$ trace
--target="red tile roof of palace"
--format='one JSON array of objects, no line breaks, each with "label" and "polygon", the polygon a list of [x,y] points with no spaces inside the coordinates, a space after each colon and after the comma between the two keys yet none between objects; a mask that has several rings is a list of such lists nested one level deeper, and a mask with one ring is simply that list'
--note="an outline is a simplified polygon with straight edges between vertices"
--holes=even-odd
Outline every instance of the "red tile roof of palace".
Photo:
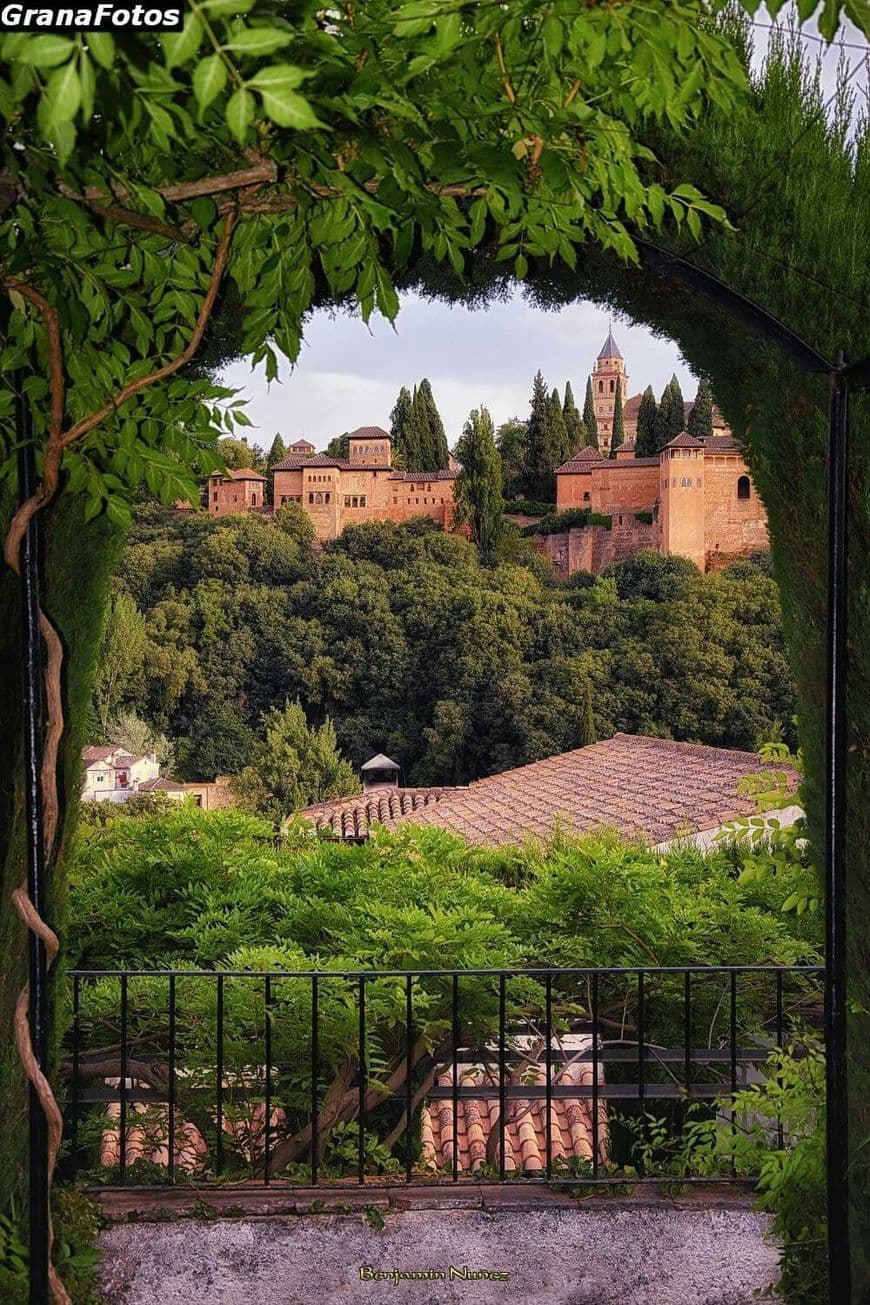
[{"label": "red tile roof of palace", "polygon": [[386,439],[391,440],[392,438],[389,432],[378,426],[362,426],[349,433],[348,439],[377,439],[381,440]]},{"label": "red tile roof of palace", "polygon": [[600,462],[601,458],[600,450],[587,445],[576,453],[567,461],[556,469],[555,474],[575,472],[584,473],[590,469],[592,463]]},{"label": "red tile roof of palace", "polygon": [[601,458],[594,463],[589,463],[590,469],[606,467],[611,469],[622,469],[640,466],[658,466],[660,462],[659,455],[649,457],[636,457],[619,459]]},{"label": "red tile roof of palace", "polygon": [[292,453],[274,465],[273,471],[294,470],[310,466],[321,467],[346,468],[351,465],[347,460],[333,457],[323,453]]},{"label": "red tile roof of palace", "polygon": [[[266,477],[255,471],[251,468],[243,468],[239,469],[229,469],[226,474],[221,478],[236,480],[254,480],[265,481]],[[222,473],[213,473],[217,475]]]},{"label": "red tile roof of palace", "polygon": [[82,759],[86,766],[106,760],[118,751],[117,746],[91,746],[83,749],[82,754]]},{"label": "red tile roof of palace", "polygon": [[[518,844],[529,838],[548,839],[558,825],[580,834],[610,826],[626,837],[640,837],[653,844],[686,834],[716,828],[736,818],[757,813],[753,800],[738,793],[739,780],[765,769],[782,770],[780,765],[764,762],[755,753],[619,733],[600,742],[451,789],[387,789],[306,809],[302,814],[338,836],[364,836],[375,821],[390,827],[406,822],[446,828],[479,845]],[[799,778],[789,771],[790,785],[796,790]]]},{"label": "red tile roof of palace", "polygon": [[308,441],[300,438],[289,446],[289,452],[298,452],[307,451],[313,453],[315,452],[315,446]]},{"label": "red tile roof of palace", "polygon": [[678,448],[703,449],[704,445],[701,441],[696,439],[686,431],[681,431],[663,447],[666,448]]},{"label": "red tile roof of palace", "polygon": [[[505,1171],[542,1174],[546,1169],[547,1144],[546,1099],[511,1097],[504,1129]],[[461,1173],[475,1172],[487,1163],[487,1146],[494,1132],[498,1133],[499,1098],[460,1097],[456,1106],[456,1166]],[[594,1140],[591,1099],[579,1095],[575,1097],[558,1097],[551,1102],[551,1159],[556,1167],[572,1159],[592,1160]],[[454,1124],[452,1099],[439,1097],[425,1102],[421,1114],[421,1170],[452,1168],[454,1152]],[[594,1079],[590,1062],[570,1059],[563,1066],[553,1065],[553,1085],[590,1088]],[[495,1087],[499,1078],[479,1065],[458,1065],[457,1079],[460,1087]],[[599,1101],[598,1160],[604,1162],[608,1152],[608,1129],[601,1065],[597,1076],[603,1091]],[[538,1088],[546,1084],[546,1068],[537,1064],[523,1081]],[[452,1088],[452,1069],[437,1075],[438,1088]]]},{"label": "red tile roof of palace", "polygon": [[732,452],[739,455],[740,450],[734,438],[730,435],[724,435],[722,436],[713,436],[704,438],[703,443],[706,450],[713,452]]},{"label": "red tile roof of palace", "polygon": [[145,780],[138,785],[138,791],[143,792],[182,792],[186,791],[184,785],[176,781],[162,777]]}]

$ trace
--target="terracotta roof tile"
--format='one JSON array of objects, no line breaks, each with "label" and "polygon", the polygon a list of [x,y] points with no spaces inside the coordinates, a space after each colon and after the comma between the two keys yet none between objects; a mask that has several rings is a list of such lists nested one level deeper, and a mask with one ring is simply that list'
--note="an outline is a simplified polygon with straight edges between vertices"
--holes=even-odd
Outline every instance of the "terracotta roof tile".
[{"label": "terracotta roof tile", "polygon": [[[782,770],[776,763],[765,763],[754,753],[617,733],[613,738],[454,788],[380,790],[308,808],[302,814],[341,837],[363,837],[375,821],[391,828],[403,822],[447,828],[476,844],[491,845],[520,843],[529,838],[548,840],[557,826],[582,834],[605,827],[652,842],[713,828],[741,816],[755,814],[754,802],[738,793],[740,779],[764,769]],[[796,790],[798,776],[789,776]]]},{"label": "terracotta roof tile", "polygon": [[357,439],[361,438],[372,439],[386,439],[391,440],[392,438],[389,432],[378,426],[362,426],[349,433],[348,439]]},{"label": "terracotta roof tile", "polygon": [[[421,1169],[433,1171],[452,1168],[455,1149],[458,1172],[472,1173],[486,1164],[489,1141],[498,1130],[499,1104],[497,1098],[462,1095],[457,1102],[455,1138],[452,1098],[441,1097],[425,1102],[421,1114]],[[547,1108],[545,1098],[511,1096],[504,1128],[505,1171],[538,1174],[546,1170],[547,1142]],[[550,1111],[551,1159],[556,1166],[571,1159],[592,1160],[594,1140],[591,1101],[588,1096],[553,1098]],[[572,1084],[589,1089],[593,1081],[592,1065],[586,1060],[553,1065],[553,1085],[564,1087]],[[498,1087],[498,1077],[481,1065],[458,1064],[457,1081],[460,1089]],[[606,1105],[603,1095],[599,1099],[598,1159],[605,1162],[609,1146]],[[546,1084],[546,1069],[538,1064],[523,1081],[539,1088]],[[437,1075],[437,1086],[442,1089],[453,1089],[452,1070],[448,1069]],[[603,1068],[598,1066],[598,1085],[604,1086]],[[585,1039],[581,1050],[588,1050],[589,1040]]]},{"label": "terracotta roof tile", "polygon": [[600,462],[601,458],[600,450],[588,445],[577,452],[566,462],[556,469],[555,474],[566,473],[584,473],[590,470],[592,464]]},{"label": "terracotta roof tile", "polygon": [[346,468],[351,465],[347,460],[333,457],[323,453],[299,453],[293,452],[274,465],[273,471],[288,470],[294,470],[309,466],[324,467]]}]

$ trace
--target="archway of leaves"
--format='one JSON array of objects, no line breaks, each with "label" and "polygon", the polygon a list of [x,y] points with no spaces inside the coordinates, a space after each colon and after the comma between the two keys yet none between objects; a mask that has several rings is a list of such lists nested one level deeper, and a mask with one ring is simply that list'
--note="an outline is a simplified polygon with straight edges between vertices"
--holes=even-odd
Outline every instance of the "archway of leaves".
[{"label": "archway of leaves", "polygon": [[[857,310],[870,302],[867,261],[870,176],[864,139],[851,152],[839,131],[827,128],[812,103],[807,110],[801,68],[794,63],[770,79],[757,107],[757,125],[750,116],[736,124],[723,115],[681,140],[664,136],[655,144],[667,173],[704,178],[706,192],[722,200],[739,226],[739,235],[682,249],[786,321],[828,357],[843,345],[856,357],[870,349],[868,317]],[[596,299],[676,339],[693,369],[710,378],[720,405],[747,449],[752,470],[770,515],[776,573],[783,590],[787,629],[802,708],[801,730],[807,762],[807,803],[817,837],[823,821],[824,517],[826,394],[821,383],[801,376],[775,351],[676,284],[582,248],[575,269],[549,269],[545,260],[523,254],[519,272],[528,270],[531,292],[542,303],[560,304],[581,296]],[[90,675],[116,533],[104,519],[82,528],[79,504],[73,498],[55,510],[47,534],[46,603],[68,649],[64,676],[66,730],[61,749],[61,797],[74,793]],[[855,647],[866,646],[868,630],[866,559],[857,534],[867,515],[868,402],[862,398],[853,412],[857,456],[852,472],[854,603],[850,624]],[[506,278],[484,233],[466,284],[440,264],[407,250],[405,282],[456,299],[495,294]],[[849,798],[850,917],[860,921],[868,907],[868,885],[859,850],[867,845],[868,769],[855,766]],[[17,876],[21,808],[12,767],[4,771],[3,806],[12,834],[5,846],[4,898]],[[20,704],[16,689],[17,646],[13,638],[3,643],[2,710],[10,738],[19,734]],[[856,659],[850,685],[854,747],[865,758],[868,750],[866,669]],[[858,1009],[867,1012],[868,940],[853,934],[851,944],[852,997]],[[802,135],[785,171],[785,185],[769,185],[785,121]],[[859,1069],[853,1089],[854,1137],[870,1135],[870,1094]],[[867,1179],[859,1171],[853,1197],[856,1225],[866,1219]],[[855,1048],[867,1043],[867,1014],[854,1014],[850,1034]],[[23,1096],[16,1091],[8,1130],[22,1137]],[[9,955],[21,957],[19,935],[7,920],[3,940]],[[15,593],[8,584],[2,598],[8,629],[14,629]],[[10,1010],[21,961],[9,969],[3,1011]],[[867,1246],[870,1239],[856,1234],[852,1244]],[[855,203],[856,182],[866,200]],[[824,279],[809,270],[823,265]],[[389,302],[387,286],[378,291]]]}]

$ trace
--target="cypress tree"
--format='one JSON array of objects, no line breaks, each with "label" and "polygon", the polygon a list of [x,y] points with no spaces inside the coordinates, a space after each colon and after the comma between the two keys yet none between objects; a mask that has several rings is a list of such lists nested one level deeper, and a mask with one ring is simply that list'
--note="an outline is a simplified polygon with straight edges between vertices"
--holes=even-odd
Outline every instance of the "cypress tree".
[{"label": "cypress tree", "polygon": [[412,437],[412,397],[406,386],[402,386],[391,414],[391,433],[393,444],[393,454],[399,454],[406,467],[410,467],[409,454],[414,455],[417,450],[408,448]]},{"label": "cypress tree", "polygon": [[566,384],[563,408],[563,417],[566,435],[566,454],[562,461],[566,460],[584,447],[587,441],[585,427],[575,403],[571,384],[569,380]]},{"label": "cypress tree", "polygon": [[688,419],[686,428],[690,434],[699,439],[711,436],[713,432],[713,402],[712,393],[709,383],[705,378],[700,380],[693,407]]},{"label": "cypress tree", "polygon": [[286,457],[287,451],[285,444],[280,434],[276,434],[267,455],[266,464],[269,469]]},{"label": "cypress tree", "polygon": [[567,433],[563,413],[563,408],[557,388],[554,388],[550,396],[549,407],[550,426],[549,430],[550,444],[549,456],[550,460],[550,471],[552,472],[570,456],[571,451],[568,446]]},{"label": "cypress tree", "polygon": [[547,496],[552,494],[553,469],[556,464],[552,461],[553,453],[551,397],[548,392],[540,369],[535,375],[530,403],[531,413],[528,425],[526,466],[523,486],[526,496],[533,499],[550,501]]},{"label": "cypress tree", "polygon": [[484,561],[493,562],[504,528],[501,459],[496,446],[492,419],[486,407],[471,411],[456,449],[456,455],[463,467],[455,482],[457,522],[469,524],[473,541],[477,546]]},{"label": "cypress tree", "polygon": [[599,448],[599,439],[597,423],[594,407],[594,402],[591,377],[588,377],[583,414],[583,424],[585,428],[587,444],[595,448]]},{"label": "cypress tree", "polygon": [[425,393],[421,385],[414,387],[411,409],[411,431],[408,454],[408,470],[433,470],[428,406]]},{"label": "cypress tree", "polygon": [[425,378],[420,382],[421,407],[425,409],[427,429],[426,461],[420,470],[435,470],[446,469],[448,465],[449,453],[445,430],[435,400],[429,380]]},{"label": "cypress tree", "polygon": [[617,377],[614,399],[614,408],[613,427],[610,452],[610,458],[616,460],[617,450],[624,442],[625,432],[623,406],[622,383],[621,376]]},{"label": "cypress tree", "polygon": [[677,378],[674,374],[663,392],[659,407],[657,429],[658,451],[685,428],[685,404]]},{"label": "cypress tree", "polygon": [[655,456],[659,450],[658,439],[658,409],[652,388],[648,385],[642,397],[638,412],[635,451],[636,457],[646,457]]}]

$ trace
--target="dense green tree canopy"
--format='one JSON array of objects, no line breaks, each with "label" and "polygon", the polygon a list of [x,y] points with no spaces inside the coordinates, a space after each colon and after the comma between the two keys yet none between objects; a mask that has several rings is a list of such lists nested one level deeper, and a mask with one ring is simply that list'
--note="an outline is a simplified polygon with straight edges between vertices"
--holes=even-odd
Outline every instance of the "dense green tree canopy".
[{"label": "dense green tree canopy", "polygon": [[622,382],[622,378],[617,376],[614,400],[614,408],[613,427],[610,452],[610,457],[615,459],[618,448],[625,442],[625,429],[623,409],[624,400]]},{"label": "dense green tree canopy", "polygon": [[686,426],[687,432],[697,439],[711,436],[713,432],[713,400],[712,391],[709,383],[706,379],[702,378],[699,384],[695,399]]},{"label": "dense green tree canopy", "polygon": [[586,737],[587,687],[591,688],[595,733],[603,739],[618,729],[751,748],[782,722],[788,732],[795,705],[784,655],[775,583],[752,566],[705,578],[683,559],[645,555],[615,567],[611,577],[580,590],[553,583],[542,559],[482,568],[474,546],[425,522],[350,527],[321,554],[312,553],[305,536],[275,529],[253,513],[215,519],[142,508],[124,556],[119,584],[146,621],[147,641],[141,664],[125,681],[122,706],[133,708],[176,741],[184,776],[211,778],[246,765],[262,713],[298,697],[312,725],[332,717],[341,750],[358,766],[379,750],[397,758],[411,782],[460,782],[576,746]]},{"label": "dense green tree canopy", "polygon": [[563,410],[566,438],[565,442],[566,460],[578,452],[586,443],[586,430],[575,401],[571,381],[566,382]]},{"label": "dense green tree canopy", "polygon": [[638,412],[635,446],[635,453],[637,457],[643,457],[654,456],[658,451],[658,408],[652,387],[648,386],[642,396]]},{"label": "dense green tree canopy", "polygon": [[595,411],[591,377],[587,381],[582,421],[586,432],[589,445],[595,448],[599,447],[598,427]]}]

